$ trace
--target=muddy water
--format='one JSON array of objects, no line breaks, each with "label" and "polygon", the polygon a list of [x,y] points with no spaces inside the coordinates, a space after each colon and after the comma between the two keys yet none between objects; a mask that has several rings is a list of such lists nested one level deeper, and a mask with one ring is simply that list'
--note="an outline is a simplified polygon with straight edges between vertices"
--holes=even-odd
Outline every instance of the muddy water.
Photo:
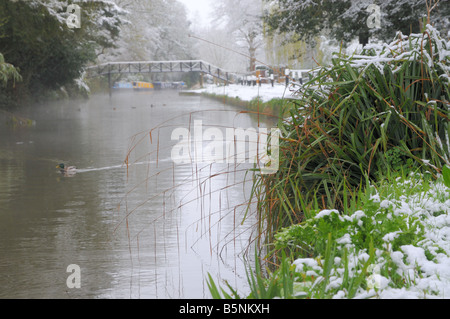
[{"label": "muddy water", "polygon": [[[239,114],[236,108],[197,96],[181,96],[175,91],[136,92],[114,93],[111,99],[106,95],[94,95],[90,100],[57,102],[35,105],[18,110],[16,114],[36,120],[34,127],[16,128],[6,124],[7,117],[3,115],[0,124],[0,298],[210,298],[205,279],[209,272],[216,281],[226,280],[243,292],[247,290],[243,258],[250,240],[256,236],[256,217],[250,213],[242,224],[245,206],[251,187],[251,176],[244,173],[248,165],[193,163],[176,165],[171,158],[171,150],[176,141],[171,141],[171,133],[175,127],[188,127],[196,120],[202,120],[203,125],[219,127],[258,127],[257,121],[246,114]],[[61,174],[55,167],[59,162],[77,166],[78,173],[68,176]],[[67,272],[68,265],[77,265],[81,271]],[[80,283],[80,288],[71,288],[73,283]]]}]

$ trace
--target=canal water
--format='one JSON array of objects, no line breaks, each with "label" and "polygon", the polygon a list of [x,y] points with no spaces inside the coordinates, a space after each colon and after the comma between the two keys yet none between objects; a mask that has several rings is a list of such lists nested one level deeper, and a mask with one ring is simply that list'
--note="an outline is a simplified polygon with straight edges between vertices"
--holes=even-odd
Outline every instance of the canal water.
[{"label": "canal water", "polygon": [[[190,128],[194,122],[201,120],[204,126],[224,129],[228,127],[257,128],[261,120],[235,108],[203,97],[179,95],[177,91],[162,90],[149,92],[115,92],[111,98],[107,95],[94,95],[88,100],[51,102],[22,108],[16,114],[34,120],[34,125],[27,127],[12,127],[6,114],[1,115],[0,122],[0,298],[211,298],[206,282],[208,273],[219,283],[227,281],[244,295],[247,290],[244,259],[254,254],[251,244],[257,236],[257,220],[253,208],[245,214],[252,184],[252,174],[246,173],[251,164],[174,163],[170,155],[174,145],[171,134],[175,128]],[[77,166],[78,170],[74,175],[62,175],[56,167],[60,163]],[[75,265],[80,271],[68,270],[69,265]],[[72,286],[79,282],[79,289]]]}]

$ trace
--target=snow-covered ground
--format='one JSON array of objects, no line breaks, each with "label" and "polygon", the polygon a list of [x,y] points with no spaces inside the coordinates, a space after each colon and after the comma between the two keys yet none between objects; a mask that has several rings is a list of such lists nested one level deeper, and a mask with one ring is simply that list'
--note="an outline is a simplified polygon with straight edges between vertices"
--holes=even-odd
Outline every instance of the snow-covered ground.
[{"label": "snow-covered ground", "polygon": [[[373,229],[372,236],[376,237],[377,232],[385,244],[374,248],[374,259],[371,265],[367,268],[366,289],[359,288],[353,298],[374,298],[389,299],[450,298],[450,225],[450,189],[440,181],[431,184],[423,190],[418,189],[423,186],[421,179],[411,178],[394,186],[400,193],[376,194],[371,197],[375,210],[359,211],[350,216],[341,216],[337,210],[325,210],[318,213],[310,222],[315,225],[323,218],[339,220],[344,224],[349,223],[348,232],[336,241],[338,251],[345,247],[349,252],[347,266],[340,257],[334,258],[334,266],[331,270],[327,290],[335,291],[333,298],[347,298],[348,291],[339,288],[343,282],[344,274],[348,270],[348,278],[356,278],[361,275],[363,265],[369,258],[368,251],[355,249],[353,238],[357,238],[357,233]],[[314,280],[318,281],[322,280],[324,260],[320,265],[317,258],[301,258],[294,261],[297,271],[307,277],[314,275],[315,279],[306,283],[315,285]],[[402,245],[394,249],[394,241],[399,239],[399,236],[405,236]],[[297,283],[302,290],[309,286],[304,283]],[[394,229],[396,225],[408,226]],[[406,223],[395,222],[403,219]],[[415,241],[414,234],[419,235]],[[372,228],[368,224],[377,225]],[[306,227],[301,225],[293,227]]]},{"label": "snow-covered ground", "polygon": [[289,85],[287,88],[284,84],[275,84],[273,88],[270,84],[263,84],[260,86],[247,86],[235,84],[231,84],[227,86],[219,86],[211,84],[201,89],[194,90],[190,90],[190,92],[202,93],[202,92],[220,95],[226,95],[230,97],[238,97],[242,100],[247,101],[253,100],[251,99],[258,97],[265,102],[270,100],[274,98],[284,98],[291,97],[292,89]]}]

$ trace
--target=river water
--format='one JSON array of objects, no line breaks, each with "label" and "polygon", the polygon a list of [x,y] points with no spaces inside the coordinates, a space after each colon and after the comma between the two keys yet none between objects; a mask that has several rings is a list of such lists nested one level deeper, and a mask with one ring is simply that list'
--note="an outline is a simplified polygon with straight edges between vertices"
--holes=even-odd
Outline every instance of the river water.
[{"label": "river water", "polygon": [[[2,115],[0,123],[0,298],[210,298],[206,280],[208,272],[219,284],[226,280],[245,295],[246,283],[244,255],[254,255],[250,244],[257,235],[254,208],[244,219],[245,207],[251,188],[251,174],[244,174],[251,164],[215,164],[201,163],[175,164],[170,155],[176,141],[171,141],[171,132],[178,127],[189,128],[195,120],[201,120],[205,126],[256,128],[261,120],[240,112],[234,107],[202,97],[179,95],[177,91],[163,90],[148,92],[115,92],[111,98],[107,95],[94,95],[89,100],[53,102],[21,108],[16,114],[33,119],[36,125],[30,127],[13,127],[7,124],[7,115]],[[60,163],[78,166],[77,174],[65,176],[54,167]],[[79,272],[66,269],[70,265],[79,266]],[[70,284],[77,282],[81,285],[78,289]]]}]

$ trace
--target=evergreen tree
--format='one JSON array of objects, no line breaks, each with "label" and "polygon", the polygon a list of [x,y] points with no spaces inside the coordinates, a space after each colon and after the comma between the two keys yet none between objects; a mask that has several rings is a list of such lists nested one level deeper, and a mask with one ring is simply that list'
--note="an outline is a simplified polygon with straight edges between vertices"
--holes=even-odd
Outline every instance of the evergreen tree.
[{"label": "evergreen tree", "polygon": [[[79,5],[80,21],[79,28],[71,25],[70,15],[74,12],[68,9],[68,2],[61,0],[0,0],[0,52],[4,55],[4,59],[19,69],[23,81],[16,86],[15,92],[16,96],[23,97],[29,94],[38,95],[71,83],[80,76],[84,68],[89,61],[95,60],[98,50],[105,47],[112,47],[119,33],[122,20],[120,16],[126,13],[112,2],[100,0],[87,2],[81,1],[75,3]],[[7,91],[11,92],[12,88],[8,86]]]},{"label": "evergreen tree", "polygon": [[[431,22],[439,29],[446,33],[449,29],[448,17],[450,13],[450,8],[448,0],[393,0],[389,1],[371,0],[274,0],[267,4],[265,14],[265,21],[270,31],[292,34],[292,41],[304,40],[310,42],[318,35],[323,32],[340,42],[349,43],[353,38],[358,37],[361,44],[366,44],[369,38],[373,37],[385,41],[391,40],[395,35],[397,31],[407,34],[420,32],[422,19],[427,16],[428,12],[427,8],[432,10]],[[379,11],[379,26],[368,24],[368,20],[373,19],[373,15],[378,15]],[[378,12],[371,9],[370,5],[376,5],[379,10]]]},{"label": "evergreen tree", "polygon": [[7,85],[9,80],[12,80],[14,85],[16,81],[20,81],[21,77],[17,69],[12,65],[6,62],[5,61],[3,56],[0,52],[0,86],[4,86]]}]

